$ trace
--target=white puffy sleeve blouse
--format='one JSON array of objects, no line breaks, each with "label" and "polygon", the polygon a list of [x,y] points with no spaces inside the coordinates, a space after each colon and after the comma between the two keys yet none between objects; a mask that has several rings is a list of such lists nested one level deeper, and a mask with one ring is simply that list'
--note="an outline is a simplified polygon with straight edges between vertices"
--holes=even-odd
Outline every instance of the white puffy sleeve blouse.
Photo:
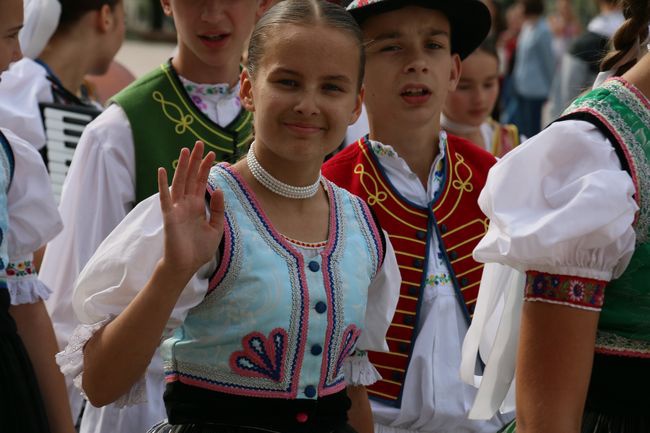
[{"label": "white puffy sleeve blouse", "polygon": [[[56,356],[64,374],[74,377],[74,381],[80,388],[83,369],[83,347],[93,334],[124,310],[150,278],[158,261],[162,258],[164,237],[163,222],[158,193],[137,205],[102,243],[82,271],[77,281],[72,302],[74,310],[82,324],[75,330],[66,349]],[[357,353],[351,355],[344,366],[344,373],[349,384],[360,385],[371,384],[381,378],[365,354],[365,350],[388,351],[385,336],[392,319],[399,295],[400,275],[392,247],[386,235],[386,253],[383,265],[369,287],[364,330],[357,344]],[[182,324],[190,309],[201,303],[208,291],[209,279],[217,268],[219,258],[215,257],[209,262],[202,266],[187,284],[177,302],[166,325],[165,335],[170,335],[173,330]],[[118,400],[117,405],[130,405],[143,402],[142,379],[129,393]]]},{"label": "white puffy sleeve blouse", "polygon": [[8,192],[9,231],[7,236],[9,260],[6,270],[11,301],[13,305],[36,302],[49,296],[50,290],[38,279],[33,260],[33,253],[48,242],[62,230],[62,224],[51,189],[49,176],[40,155],[32,146],[7,129],[2,129],[2,133],[7,139],[13,153],[15,165],[14,174]]},{"label": "white puffy sleeve blouse", "polygon": [[[636,237],[633,224],[638,207],[635,198],[635,186],[630,176],[622,168],[613,146],[594,125],[582,121],[569,120],[555,123],[502,158],[490,171],[486,185],[479,198],[479,205],[490,220],[488,232],[473,252],[476,260],[486,263],[474,318],[464,342],[461,375],[464,381],[480,387],[470,418],[490,418],[499,407],[504,412],[514,409],[514,374],[521,307],[524,300],[552,303],[596,311],[601,309],[606,292],[606,283],[622,274],[634,253]],[[483,377],[474,377],[477,352],[486,363]]]}]

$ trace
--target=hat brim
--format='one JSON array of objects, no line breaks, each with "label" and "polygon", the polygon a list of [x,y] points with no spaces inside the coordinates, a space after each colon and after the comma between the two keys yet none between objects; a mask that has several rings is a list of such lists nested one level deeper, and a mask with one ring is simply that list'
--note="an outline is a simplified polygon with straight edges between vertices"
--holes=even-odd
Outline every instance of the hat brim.
[{"label": "hat brim", "polygon": [[484,40],[488,35],[491,25],[491,17],[488,9],[480,0],[382,0],[359,7],[347,9],[360,25],[370,17],[399,9],[411,5],[437,10],[446,15],[450,22],[451,32],[451,52],[459,55],[462,60],[473,52]]}]

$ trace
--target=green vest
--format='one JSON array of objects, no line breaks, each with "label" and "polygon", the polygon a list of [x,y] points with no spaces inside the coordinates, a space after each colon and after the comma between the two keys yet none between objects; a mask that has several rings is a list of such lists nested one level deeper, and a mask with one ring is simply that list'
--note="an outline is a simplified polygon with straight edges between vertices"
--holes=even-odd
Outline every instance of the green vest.
[{"label": "green vest", "polygon": [[202,113],[192,102],[170,62],[168,62],[139,79],[118,94],[113,99],[125,112],[131,126],[134,141],[136,176],[136,204],[157,192],[157,167],[166,167],[170,182],[178,161],[179,152],[184,147],[192,147],[197,140],[204,141],[206,151],[214,151],[218,161],[236,162],[246,152],[252,138],[252,114],[243,109],[235,120],[225,127],[219,126]]},{"label": "green vest", "polygon": [[632,177],[635,187],[635,198],[640,208],[634,224],[637,240],[635,251],[630,263],[623,275],[609,283],[605,292],[605,299],[598,326],[597,351],[615,355],[650,356],[650,101],[635,88],[620,78],[605,81],[602,86],[575,101],[565,112],[561,119],[579,119],[588,121],[596,126],[613,144],[623,167]]}]

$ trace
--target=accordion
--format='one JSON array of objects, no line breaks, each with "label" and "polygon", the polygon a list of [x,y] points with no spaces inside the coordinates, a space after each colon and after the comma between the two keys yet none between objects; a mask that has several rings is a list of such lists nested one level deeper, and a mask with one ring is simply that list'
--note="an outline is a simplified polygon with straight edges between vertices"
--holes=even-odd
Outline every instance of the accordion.
[{"label": "accordion", "polygon": [[46,139],[46,144],[41,152],[51,178],[52,189],[57,203],[59,203],[65,178],[67,174],[78,142],[86,125],[98,116],[102,112],[96,107],[85,105],[68,105],[56,103],[41,103],[40,107]]}]

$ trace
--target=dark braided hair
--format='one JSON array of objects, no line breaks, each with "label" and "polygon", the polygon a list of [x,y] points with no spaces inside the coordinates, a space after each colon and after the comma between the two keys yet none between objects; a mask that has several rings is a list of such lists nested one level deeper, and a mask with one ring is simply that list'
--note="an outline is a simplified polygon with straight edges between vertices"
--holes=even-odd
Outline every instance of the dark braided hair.
[{"label": "dark braided hair", "polygon": [[[636,45],[638,41],[643,42],[647,40],[648,36],[648,26],[650,19],[650,2],[647,0],[622,0],[621,4],[624,16],[626,20],[613,36],[611,41],[612,49],[608,55],[602,60],[600,70],[605,71],[612,69],[618,62],[622,60],[629,50]],[[636,63],[636,60],[632,60],[615,71],[616,75],[620,75],[624,73]]]}]

